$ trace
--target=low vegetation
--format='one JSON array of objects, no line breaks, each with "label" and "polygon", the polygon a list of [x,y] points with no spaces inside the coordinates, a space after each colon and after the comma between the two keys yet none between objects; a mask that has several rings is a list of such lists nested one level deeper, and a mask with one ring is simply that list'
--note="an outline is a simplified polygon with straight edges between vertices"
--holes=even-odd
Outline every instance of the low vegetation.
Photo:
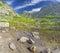
[{"label": "low vegetation", "polygon": [[38,29],[51,30],[60,30],[60,18],[59,17],[47,16],[49,17],[39,18],[29,18],[22,15],[17,15],[12,18],[10,17],[0,18],[0,22],[1,21],[9,22],[10,24],[10,26],[16,27],[18,29]]}]

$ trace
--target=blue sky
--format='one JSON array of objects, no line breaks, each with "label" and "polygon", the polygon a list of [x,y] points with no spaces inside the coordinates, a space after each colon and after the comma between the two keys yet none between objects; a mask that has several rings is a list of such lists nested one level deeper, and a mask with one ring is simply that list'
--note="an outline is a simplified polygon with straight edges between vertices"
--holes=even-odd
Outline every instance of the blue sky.
[{"label": "blue sky", "polygon": [[40,11],[42,7],[43,7],[51,3],[53,3],[60,2],[60,0],[2,0],[7,3],[18,13],[20,13],[24,11],[28,11],[30,13]]}]

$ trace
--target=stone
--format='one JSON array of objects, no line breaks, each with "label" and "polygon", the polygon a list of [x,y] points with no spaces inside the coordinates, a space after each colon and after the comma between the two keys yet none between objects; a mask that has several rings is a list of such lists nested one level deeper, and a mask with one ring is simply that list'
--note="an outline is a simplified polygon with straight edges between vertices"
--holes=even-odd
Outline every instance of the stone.
[{"label": "stone", "polygon": [[15,50],[16,48],[15,44],[13,43],[9,43],[9,47],[11,50]]},{"label": "stone", "polygon": [[36,52],[37,48],[36,46],[31,46],[30,49],[30,51],[35,52]]},{"label": "stone", "polygon": [[32,36],[35,37],[35,36],[39,36],[39,32],[32,32]]},{"label": "stone", "polygon": [[22,37],[20,40],[20,42],[24,43],[28,41],[30,39],[26,37]]},{"label": "stone", "polygon": [[31,44],[35,44],[35,41],[33,39],[29,38],[29,40],[27,42]]}]

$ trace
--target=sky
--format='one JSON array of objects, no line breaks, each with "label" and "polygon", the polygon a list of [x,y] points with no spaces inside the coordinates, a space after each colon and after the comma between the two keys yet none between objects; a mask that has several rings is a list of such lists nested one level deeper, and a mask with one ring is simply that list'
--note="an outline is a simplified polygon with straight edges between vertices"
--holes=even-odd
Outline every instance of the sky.
[{"label": "sky", "polygon": [[1,0],[3,1],[10,5],[17,13],[21,13],[25,11],[28,11],[30,13],[37,12],[41,10],[41,8],[42,8],[47,5],[53,3],[60,2],[60,0]]}]

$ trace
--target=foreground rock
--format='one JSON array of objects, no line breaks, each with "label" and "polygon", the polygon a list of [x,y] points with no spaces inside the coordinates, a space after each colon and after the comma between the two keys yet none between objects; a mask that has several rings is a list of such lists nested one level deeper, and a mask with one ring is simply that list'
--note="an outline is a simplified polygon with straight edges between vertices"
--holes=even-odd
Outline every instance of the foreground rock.
[{"label": "foreground rock", "polygon": [[28,40],[30,39],[26,37],[22,37],[20,40],[20,42],[24,43],[28,41],[26,40]]},{"label": "foreground rock", "polygon": [[36,52],[37,51],[37,47],[36,46],[33,46],[29,47],[29,50],[32,52]]},{"label": "foreground rock", "polygon": [[16,50],[16,45],[15,47],[14,43],[9,43],[9,48],[12,50]]},{"label": "foreground rock", "polygon": [[33,39],[29,38],[29,40],[27,42],[30,44],[35,44],[35,41]]}]

